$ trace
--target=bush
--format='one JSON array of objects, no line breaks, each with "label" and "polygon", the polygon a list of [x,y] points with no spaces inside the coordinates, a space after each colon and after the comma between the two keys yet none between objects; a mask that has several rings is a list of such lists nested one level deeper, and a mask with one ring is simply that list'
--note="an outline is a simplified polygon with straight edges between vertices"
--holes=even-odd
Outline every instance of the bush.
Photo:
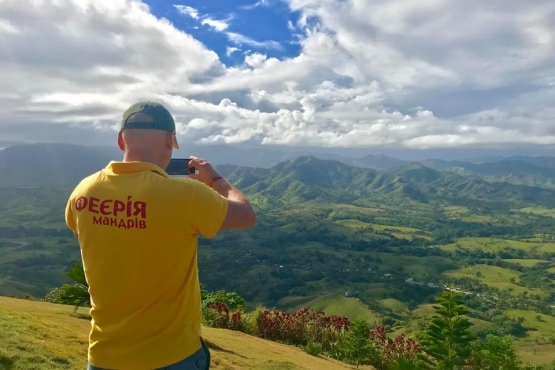
[{"label": "bush", "polygon": [[309,340],[305,348],[305,351],[309,354],[315,356],[317,356],[323,352],[323,344],[312,340]]},{"label": "bush", "polygon": [[213,327],[220,328],[224,328],[237,331],[245,332],[245,326],[242,321],[242,314],[239,310],[231,313],[229,309],[225,303],[219,302],[215,302],[207,308],[203,309],[203,320],[206,325]]},{"label": "bush", "polygon": [[233,292],[227,292],[224,290],[220,290],[215,292],[208,292],[202,291],[202,304],[203,308],[208,307],[213,304],[218,303],[223,303],[227,306],[229,310],[234,312],[239,311],[245,311],[246,302],[244,298]]},{"label": "bush", "polygon": [[306,346],[309,340],[321,343],[325,349],[335,342],[340,339],[343,332],[349,329],[349,321],[346,317],[330,316],[326,316],[321,310],[315,313],[309,308],[304,308],[298,311],[288,312],[281,312],[277,310],[273,310],[259,309],[257,319],[257,335],[262,338],[298,346]]},{"label": "bush", "polygon": [[387,337],[385,329],[383,326],[379,325],[373,328],[370,333],[369,338],[379,352],[380,363],[372,364],[375,366],[386,369],[415,369],[418,361],[418,356],[421,352],[421,345],[413,339],[409,338],[402,334],[393,339]]},{"label": "bush", "polygon": [[65,284],[60,287],[54,289],[45,295],[44,301],[52,303],[75,305],[75,312],[81,306],[88,304],[90,304],[90,297],[87,286],[78,283],[72,284],[74,285]]}]

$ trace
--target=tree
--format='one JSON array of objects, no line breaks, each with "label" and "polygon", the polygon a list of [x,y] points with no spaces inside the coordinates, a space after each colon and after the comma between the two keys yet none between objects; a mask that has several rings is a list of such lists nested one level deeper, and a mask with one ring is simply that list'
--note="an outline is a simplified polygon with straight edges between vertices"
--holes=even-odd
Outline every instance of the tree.
[{"label": "tree", "polygon": [[460,369],[465,364],[465,360],[470,356],[470,344],[477,338],[468,330],[473,324],[464,316],[469,312],[463,303],[461,294],[448,290],[440,293],[437,299],[438,305],[434,305],[435,312],[430,321],[420,340],[422,344],[422,350],[426,355],[421,356],[424,368],[443,369]]},{"label": "tree", "polygon": [[74,264],[71,269],[66,275],[76,282],[72,285],[66,284],[51,291],[45,296],[45,300],[49,302],[63,304],[75,305],[75,312],[80,307],[86,304],[90,304],[90,294],[82,265],[78,264]]},{"label": "tree", "polygon": [[520,369],[520,365],[514,344],[510,336],[502,336],[488,335],[484,340],[476,342],[472,349],[472,356],[468,360],[467,365],[464,369],[473,370],[497,370],[501,369],[506,370],[516,370]]},{"label": "tree", "polygon": [[224,303],[230,311],[234,312],[237,311],[245,311],[246,303],[245,299],[234,292],[228,292],[224,290],[219,290],[215,292],[207,292],[201,289],[202,307],[206,308],[215,303]]},{"label": "tree", "polygon": [[350,328],[345,337],[344,346],[345,360],[355,363],[357,367],[364,364],[369,364],[378,356],[377,351],[369,340],[370,326],[365,320],[354,320],[352,323]]}]

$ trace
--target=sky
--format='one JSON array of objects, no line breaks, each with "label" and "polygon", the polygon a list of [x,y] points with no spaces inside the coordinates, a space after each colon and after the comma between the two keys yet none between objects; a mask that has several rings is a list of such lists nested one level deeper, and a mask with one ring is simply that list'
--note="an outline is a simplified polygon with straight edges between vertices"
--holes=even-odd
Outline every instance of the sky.
[{"label": "sky", "polygon": [[0,0],[0,142],[55,142],[113,145],[122,111],[138,100],[154,100],[166,105],[175,117],[179,142],[199,145],[220,144],[275,147],[433,149],[548,147],[555,145],[555,2],[551,0],[294,0],[197,0],[193,1],[165,0]]}]

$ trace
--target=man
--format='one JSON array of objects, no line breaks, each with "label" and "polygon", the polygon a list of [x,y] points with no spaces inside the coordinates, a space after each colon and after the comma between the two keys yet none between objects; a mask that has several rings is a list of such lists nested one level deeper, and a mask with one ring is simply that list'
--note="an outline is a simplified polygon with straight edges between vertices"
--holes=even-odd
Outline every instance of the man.
[{"label": "man", "polygon": [[193,157],[189,164],[198,170],[187,178],[178,179],[169,177],[165,170],[171,159],[174,148],[178,148],[173,117],[163,105],[151,102],[141,102],[133,105],[124,112],[118,137],[118,146],[123,152],[123,161],[110,161],[106,167],[82,180],[69,197],[66,209],[66,223],[74,232],[80,244],[82,260],[91,298],[91,326],[88,355],[89,369],[208,369],[211,357],[201,335],[201,303],[197,264],[197,250],[198,234],[210,239],[222,230],[252,228],[256,222],[256,215],[244,194],[228,182],[204,159]]}]

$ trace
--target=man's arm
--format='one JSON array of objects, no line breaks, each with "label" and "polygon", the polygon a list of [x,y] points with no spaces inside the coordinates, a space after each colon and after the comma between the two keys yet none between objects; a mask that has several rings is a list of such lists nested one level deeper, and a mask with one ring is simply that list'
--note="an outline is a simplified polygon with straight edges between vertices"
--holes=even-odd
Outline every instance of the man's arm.
[{"label": "man's arm", "polygon": [[246,229],[254,227],[256,223],[256,215],[250,203],[244,194],[238,189],[223,178],[218,178],[213,183],[211,187],[223,196],[228,199],[228,208],[226,216],[219,230],[242,229]]},{"label": "man's arm", "polygon": [[76,239],[77,238],[78,240],[78,233],[76,227],[75,221],[73,216],[72,203],[72,198],[71,195],[66,205],[65,214],[65,218],[66,224],[70,229],[73,233]]},{"label": "man's arm", "polygon": [[211,187],[228,200],[228,207],[226,216],[219,230],[246,229],[254,227],[256,223],[256,215],[252,206],[244,194],[220,175],[212,166],[212,165],[203,159],[191,156],[192,160],[188,163],[190,167],[194,167],[198,170],[198,174],[191,174],[188,176],[202,182]]}]

